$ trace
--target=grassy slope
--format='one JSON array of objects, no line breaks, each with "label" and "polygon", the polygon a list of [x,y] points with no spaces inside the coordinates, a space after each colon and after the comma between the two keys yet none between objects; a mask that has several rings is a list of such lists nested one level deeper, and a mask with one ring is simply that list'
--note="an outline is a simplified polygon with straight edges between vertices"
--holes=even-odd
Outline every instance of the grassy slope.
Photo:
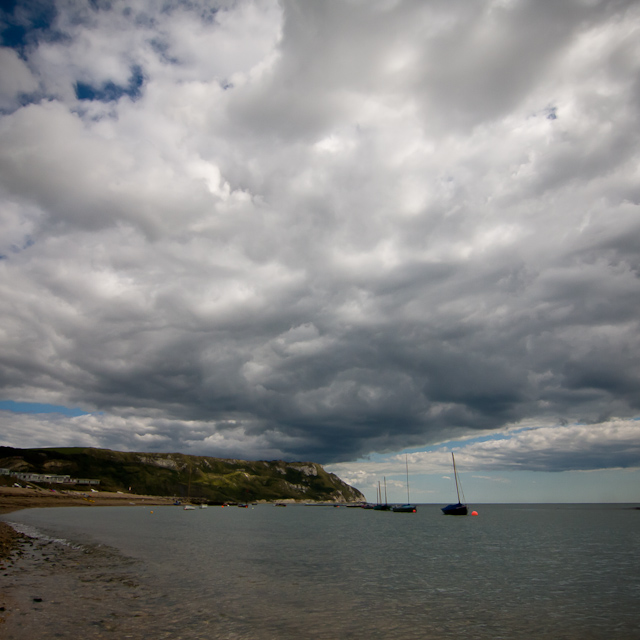
[{"label": "grassy slope", "polygon": [[197,498],[214,502],[295,499],[309,501],[352,501],[365,500],[361,493],[315,463],[288,463],[281,461],[244,461],[178,454],[119,452],[103,449],[73,448],[16,449],[8,447],[0,447],[0,468],[41,473],[67,474],[75,478],[100,479],[100,489],[111,491],[131,491],[138,494],[163,495]]}]

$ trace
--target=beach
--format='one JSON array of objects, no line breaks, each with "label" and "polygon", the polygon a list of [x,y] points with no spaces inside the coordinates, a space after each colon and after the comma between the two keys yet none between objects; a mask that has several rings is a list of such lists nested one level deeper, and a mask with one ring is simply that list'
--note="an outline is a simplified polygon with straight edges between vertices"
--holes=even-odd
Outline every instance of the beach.
[{"label": "beach", "polygon": [[148,606],[137,606],[141,590],[131,570],[131,563],[127,563],[107,549],[92,549],[62,544],[58,541],[20,536],[11,554],[0,561],[2,580],[0,588],[0,636],[5,640],[38,640],[112,637],[116,633],[133,638],[144,638],[145,619],[153,614]]},{"label": "beach", "polygon": [[[74,638],[78,629],[82,627],[82,638],[102,638],[106,632],[125,631],[122,627],[125,620],[127,633],[132,633],[134,628],[139,627],[140,637],[144,636],[144,618],[152,614],[136,606],[138,587],[126,563],[119,556],[116,562],[108,549],[89,549],[63,544],[58,541],[32,537],[19,532],[5,522],[0,522],[0,574],[2,578],[0,589],[0,637],[12,640],[53,637]],[[54,507],[149,506],[172,505],[175,498],[106,492],[56,492],[26,488],[0,487],[0,515],[25,509]],[[50,624],[52,617],[56,622],[54,626]]]},{"label": "beach", "polygon": [[[55,492],[28,488],[8,487],[0,487],[0,514],[5,514],[27,508],[66,507],[72,507],[144,505],[165,505],[173,503],[174,498],[113,493],[114,492],[100,492],[87,494],[78,492]],[[26,537],[18,533],[6,523],[0,522],[0,560],[9,556]]]},{"label": "beach", "polygon": [[0,572],[0,636],[3,640],[101,638],[168,638],[186,640],[287,640],[295,638],[371,640],[478,640],[543,638],[557,640],[626,640],[640,637],[637,615],[637,596],[640,591],[638,560],[628,552],[640,543],[636,505],[476,505],[479,518],[451,518],[443,516],[438,505],[418,505],[417,514],[400,514],[357,509],[313,508],[293,504],[282,510],[263,503],[246,509],[216,507],[186,511],[178,507],[22,509],[0,517],[29,538],[21,538]]},{"label": "beach", "polygon": [[174,503],[175,497],[140,495],[127,493],[109,492],[54,491],[42,489],[10,487],[0,487],[0,515],[21,509],[30,508],[65,507],[122,506],[158,505],[170,505]]},{"label": "beach", "polygon": [[[2,486],[0,490],[0,514],[7,514],[18,510],[31,508],[66,507],[127,506],[154,505],[172,505],[176,498],[168,497],[128,494],[113,492],[101,492],[51,491],[41,489],[10,487]],[[0,560],[9,556],[26,537],[18,533],[6,523],[0,522]]]}]

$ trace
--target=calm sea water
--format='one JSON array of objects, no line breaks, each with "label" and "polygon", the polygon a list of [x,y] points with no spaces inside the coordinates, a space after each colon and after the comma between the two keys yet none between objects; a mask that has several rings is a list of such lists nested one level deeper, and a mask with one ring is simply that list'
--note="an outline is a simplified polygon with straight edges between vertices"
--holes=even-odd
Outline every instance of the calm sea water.
[{"label": "calm sea water", "polygon": [[[178,507],[70,508],[29,510],[9,514],[2,519],[35,528],[36,532],[82,545],[87,563],[96,554],[109,552],[109,562],[136,581],[131,625],[121,618],[118,629],[131,638],[138,633],[170,638],[249,638],[257,640],[280,638],[365,639],[530,638],[587,639],[640,638],[640,511],[625,505],[477,505],[478,517],[445,517],[436,505],[420,505],[416,515],[345,508],[261,505],[246,509],[232,507],[185,511]],[[104,604],[123,597],[123,588],[104,589]]]}]

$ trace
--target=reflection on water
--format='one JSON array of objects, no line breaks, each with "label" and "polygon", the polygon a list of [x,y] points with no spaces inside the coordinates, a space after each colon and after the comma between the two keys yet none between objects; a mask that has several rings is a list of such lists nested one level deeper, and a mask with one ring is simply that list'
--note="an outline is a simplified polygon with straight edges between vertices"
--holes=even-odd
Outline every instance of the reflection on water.
[{"label": "reflection on water", "polygon": [[49,578],[70,584],[85,581],[92,608],[104,612],[100,625],[82,607],[65,609],[66,620],[50,637],[68,637],[69,624],[93,625],[91,638],[110,630],[132,637],[211,638],[383,638],[387,639],[438,638],[640,638],[636,609],[640,594],[640,566],[635,551],[640,541],[640,512],[614,505],[484,506],[477,517],[456,518],[439,515],[439,506],[421,506],[416,514],[297,506],[279,509],[263,505],[251,509],[217,508],[187,512],[174,507],[31,510],[10,514],[3,519],[35,526],[51,538],[61,538],[83,545],[81,549],[64,548],[59,570]]}]

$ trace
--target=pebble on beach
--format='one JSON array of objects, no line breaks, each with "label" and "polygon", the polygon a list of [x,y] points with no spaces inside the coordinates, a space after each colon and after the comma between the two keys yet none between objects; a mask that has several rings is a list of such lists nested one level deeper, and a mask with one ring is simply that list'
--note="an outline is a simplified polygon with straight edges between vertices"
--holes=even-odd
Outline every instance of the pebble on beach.
[{"label": "pebble on beach", "polygon": [[4,522],[0,522],[0,563],[4,563],[11,554],[18,546],[21,540],[25,539],[25,536],[17,532],[10,526]]}]

